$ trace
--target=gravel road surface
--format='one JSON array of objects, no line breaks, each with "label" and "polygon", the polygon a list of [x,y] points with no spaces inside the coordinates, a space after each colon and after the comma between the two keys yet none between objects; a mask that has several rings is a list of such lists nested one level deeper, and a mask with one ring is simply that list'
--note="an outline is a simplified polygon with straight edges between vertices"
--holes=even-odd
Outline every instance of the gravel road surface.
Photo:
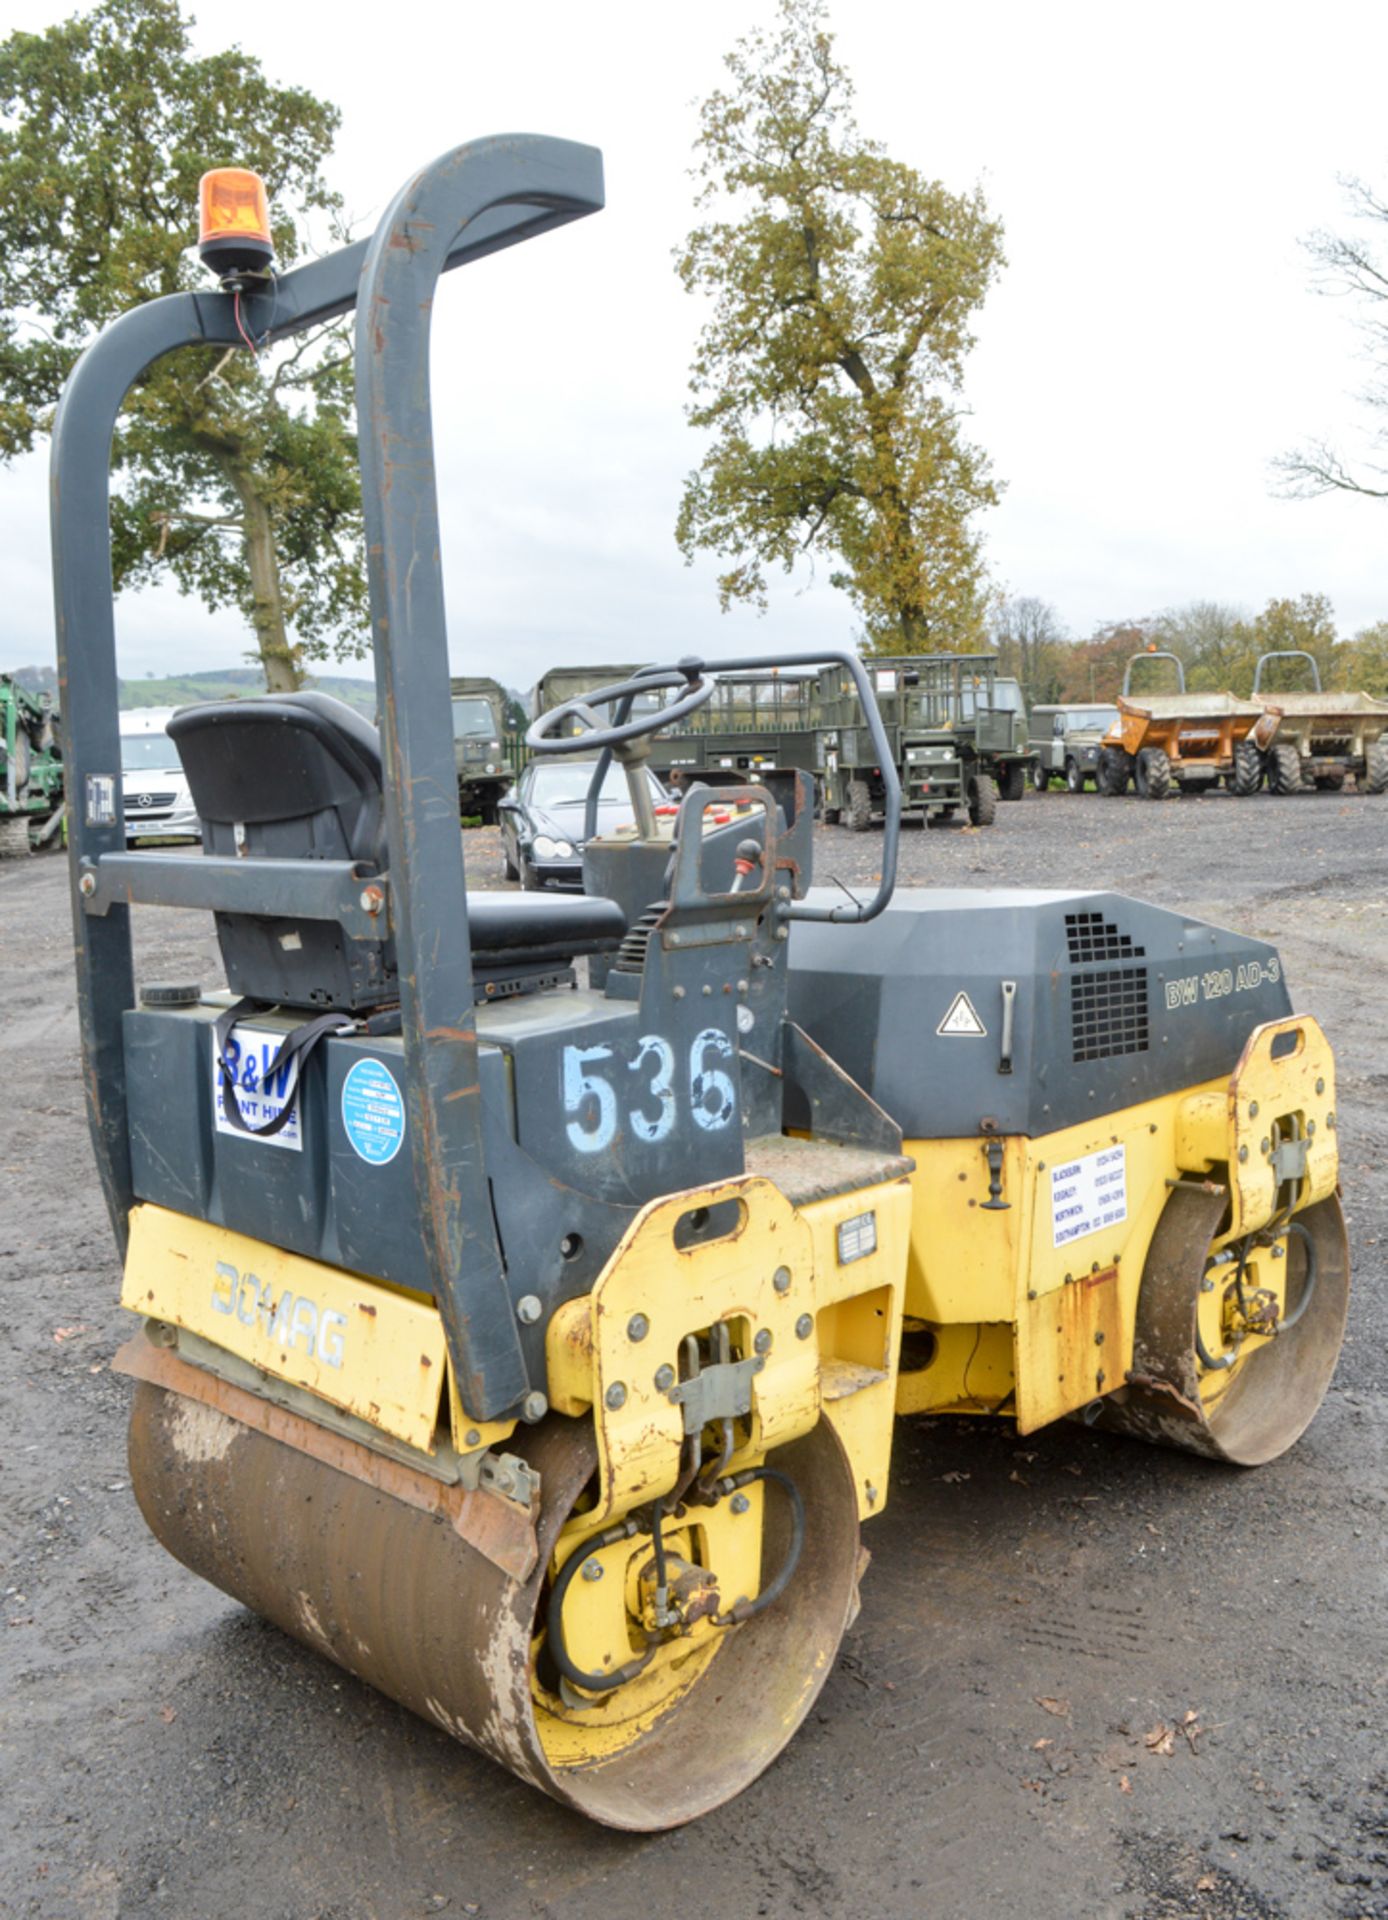
[{"label": "gravel road surface", "polygon": [[[591,1828],[260,1622],[168,1559],[145,1531],[129,1489],[123,1446],[128,1387],[107,1365],[123,1334],[116,1259],[88,1148],[79,1072],[65,872],[55,857],[0,867],[0,1177],[3,1181],[0,1508],[0,1914],[46,1920],[407,1920],[430,1915],[606,1920],[802,1915],[1065,1920],[1358,1920],[1388,1915],[1388,1658],[1384,1516],[1388,1479],[1388,1170],[1388,802],[1347,796],[1112,802],[1058,793],[1002,808],[994,829],[903,833],[902,880],[913,885],[1111,885],[1277,943],[1299,1008],[1318,1014],[1338,1050],[1344,1187],[1356,1268],[1350,1337],[1324,1410],[1291,1456],[1248,1475],[1066,1426],[1020,1441],[1002,1423],[900,1422],[889,1508],[864,1533],[873,1555],[860,1616],[811,1720],[779,1762],[741,1799],[690,1830],[637,1840]],[[218,980],[210,923],[199,915],[137,915],[138,974]],[[821,830],[817,878],[874,879],[882,836]],[[498,839],[490,830],[466,839],[473,882],[501,885]]]}]

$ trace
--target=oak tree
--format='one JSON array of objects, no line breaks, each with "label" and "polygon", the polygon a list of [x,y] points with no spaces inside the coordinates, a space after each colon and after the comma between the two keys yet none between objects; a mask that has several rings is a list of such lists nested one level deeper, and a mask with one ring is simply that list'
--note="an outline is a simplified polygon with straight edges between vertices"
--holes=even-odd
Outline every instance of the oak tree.
[{"label": "oak tree", "polygon": [[[235,163],[261,173],[270,194],[277,263],[287,266],[305,251],[310,221],[336,236],[340,203],[323,172],[340,116],[306,89],[277,85],[239,48],[197,57],[177,0],[106,0],[42,33],[13,32],[0,49],[0,459],[27,453],[48,433],[61,386],[84,346],[106,322],[141,301],[210,283],[195,254],[198,178],[211,167]],[[248,619],[270,689],[298,686],[304,659],[364,651],[366,612],[359,487],[353,429],[350,336],[340,322],[275,351],[193,349],[156,364],[134,388],[116,431],[112,517],[113,568],[117,587],[139,585],[166,573],[209,607],[236,606]]]},{"label": "oak tree", "polygon": [[678,263],[685,288],[710,302],[691,371],[689,420],[711,437],[700,466],[686,481],[676,536],[687,559],[706,549],[728,560],[719,580],[720,602],[765,605],[767,569],[822,555],[831,558],[833,583],[848,592],[876,649],[897,652],[973,646],[982,642],[987,599],[976,514],[998,498],[986,457],[964,434],[961,387],[973,320],[1003,263],[1001,230],[977,190],[959,195],[888,154],[854,123],[852,79],[836,57],[823,0],[781,0],[776,25],[743,38],[726,58],[729,81],[703,101],[696,151],[704,219],[689,236]]}]

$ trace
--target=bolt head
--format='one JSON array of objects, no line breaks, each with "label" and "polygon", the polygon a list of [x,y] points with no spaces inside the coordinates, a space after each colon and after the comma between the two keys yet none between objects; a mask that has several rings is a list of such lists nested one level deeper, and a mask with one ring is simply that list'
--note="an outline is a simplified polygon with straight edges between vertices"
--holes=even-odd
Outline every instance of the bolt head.
[{"label": "bolt head", "polygon": [[1241,1164],[1247,1162],[1249,1155],[1249,1151],[1247,1145],[1240,1145],[1238,1152],[1238,1159]]},{"label": "bolt head", "polygon": [[627,1399],[627,1389],[624,1383],[618,1381],[611,1384],[608,1388],[605,1395],[605,1404],[608,1409],[614,1411],[620,1410],[625,1404]]},{"label": "bolt head", "polygon": [[546,1395],[542,1391],[535,1390],[526,1394],[522,1404],[522,1419],[529,1424],[535,1424],[544,1418],[548,1411],[548,1403]]},{"label": "bolt head", "polygon": [[773,1286],[776,1293],[781,1294],[788,1292],[792,1283],[792,1276],[790,1270],[784,1266],[778,1268],[773,1277]]},{"label": "bolt head", "polygon": [[86,873],[81,876],[79,883],[79,890],[82,895],[89,897],[95,893],[97,884],[95,876],[90,873]]},{"label": "bolt head", "polygon": [[1259,1111],[1259,1104],[1255,1099],[1249,1103],[1249,1114],[1250,1118],[1257,1118]]},{"label": "bolt head", "polygon": [[480,1431],[475,1428],[469,1428],[465,1434],[465,1444],[469,1447],[475,1447],[481,1444],[481,1438]]},{"label": "bolt head", "polygon": [[649,1320],[644,1314],[638,1313],[631,1317],[627,1326],[627,1338],[633,1342],[639,1342],[645,1339],[649,1332]]},{"label": "bolt head", "polygon": [[804,1340],[809,1338],[813,1330],[813,1321],[809,1313],[804,1313],[797,1319],[795,1330],[797,1338]]},{"label": "bolt head", "polygon": [[539,1298],[531,1293],[521,1297],[516,1304],[516,1314],[521,1323],[528,1325],[536,1323],[542,1315],[542,1304]]},{"label": "bolt head", "polygon": [[672,1366],[664,1364],[655,1372],[653,1385],[658,1392],[665,1393],[675,1384],[675,1372]]},{"label": "bolt head", "polygon": [[590,1583],[600,1581],[604,1575],[604,1570],[600,1562],[594,1558],[590,1558],[585,1563],[582,1569],[582,1578]]},{"label": "bolt head", "polygon": [[1336,1116],[1334,1112],[1327,1114],[1326,1125],[1328,1130],[1335,1130],[1336,1124]]},{"label": "bolt head", "polygon": [[384,903],[384,894],[378,886],[370,885],[362,890],[360,897],[360,905],[367,914],[372,915],[378,914]]},{"label": "bolt head", "polygon": [[745,1514],[750,1508],[750,1500],[743,1492],[737,1492],[730,1501],[731,1511],[737,1515]]},{"label": "bolt head", "polygon": [[764,1355],[770,1351],[773,1343],[773,1335],[769,1329],[761,1328],[755,1335],[753,1344],[755,1352],[759,1355]]},{"label": "bolt head", "polygon": [[1315,1092],[1319,1095],[1323,1094],[1325,1090],[1325,1082],[1323,1077],[1318,1077],[1315,1083]]}]

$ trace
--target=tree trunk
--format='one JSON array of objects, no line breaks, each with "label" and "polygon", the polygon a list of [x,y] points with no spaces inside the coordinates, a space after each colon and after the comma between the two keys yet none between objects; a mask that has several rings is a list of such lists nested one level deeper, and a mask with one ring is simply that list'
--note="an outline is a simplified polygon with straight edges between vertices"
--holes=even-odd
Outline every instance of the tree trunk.
[{"label": "tree trunk", "polygon": [[235,460],[224,460],[223,469],[243,508],[243,542],[252,588],[252,623],[269,693],[298,690],[304,677],[287,633],[272,520],[259,489],[254,471]]}]

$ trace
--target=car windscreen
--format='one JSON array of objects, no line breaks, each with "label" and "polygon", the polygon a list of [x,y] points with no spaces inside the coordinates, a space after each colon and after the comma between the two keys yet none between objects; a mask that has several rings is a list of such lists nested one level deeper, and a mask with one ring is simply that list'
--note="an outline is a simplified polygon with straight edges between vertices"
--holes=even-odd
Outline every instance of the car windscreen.
[{"label": "car windscreen", "polygon": [[132,773],[155,771],[180,771],[181,767],[176,746],[167,733],[161,731],[138,734],[122,734],[121,739],[121,763],[123,772]]},{"label": "car windscreen", "polygon": [[1101,706],[1071,713],[1066,716],[1067,731],[1093,730],[1107,730],[1117,717],[1117,708]]},{"label": "car windscreen", "polygon": [[481,698],[455,698],[452,703],[453,715],[453,731],[455,739],[482,737],[496,738],[496,722],[488,702]]},{"label": "car windscreen", "polygon": [[[596,762],[590,761],[556,762],[533,767],[527,796],[529,803],[544,808],[576,802],[582,804],[586,800]],[[602,785],[600,798],[605,802],[621,804],[629,801],[629,790],[625,774],[615,761],[610,767]],[[665,797],[657,782],[648,775],[653,793],[661,801]]]}]

